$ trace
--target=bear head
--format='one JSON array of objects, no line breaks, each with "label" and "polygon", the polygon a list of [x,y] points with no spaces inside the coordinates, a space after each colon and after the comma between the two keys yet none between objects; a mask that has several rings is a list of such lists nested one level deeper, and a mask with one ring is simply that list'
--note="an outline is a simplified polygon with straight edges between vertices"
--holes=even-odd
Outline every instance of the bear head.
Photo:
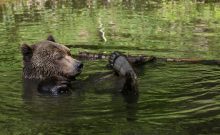
[{"label": "bear head", "polygon": [[81,73],[83,66],[82,62],[79,61],[75,59],[71,56],[70,49],[63,45],[56,43],[53,37],[49,35],[48,39],[35,44],[30,46],[26,44],[21,45],[21,50],[23,57],[23,66],[24,64],[23,70],[23,74],[24,78],[31,79],[44,79],[52,77],[62,77],[70,79],[74,78],[76,76]]}]

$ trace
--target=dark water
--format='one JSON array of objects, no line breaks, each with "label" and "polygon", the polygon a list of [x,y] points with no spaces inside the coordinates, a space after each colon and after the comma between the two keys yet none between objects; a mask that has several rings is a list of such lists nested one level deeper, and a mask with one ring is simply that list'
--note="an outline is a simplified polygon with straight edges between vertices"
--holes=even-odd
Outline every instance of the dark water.
[{"label": "dark water", "polygon": [[[25,42],[31,44],[46,38],[48,34],[52,34],[56,37],[58,42],[68,45],[76,45],[71,50],[74,55],[79,51],[100,52],[104,52],[108,53],[117,50],[131,54],[144,54],[162,57],[187,58],[216,59],[220,59],[220,39],[220,3],[217,1],[200,0],[202,1],[186,0],[182,1],[134,0],[72,0],[58,1],[42,0],[31,1],[22,0],[18,1],[14,0],[2,0],[0,4],[0,121],[0,135],[38,135],[83,134],[146,135],[186,135],[205,134],[216,135],[220,134],[220,67],[216,65],[211,65],[167,63],[154,63],[145,65],[139,68],[139,87],[140,95],[138,101],[133,103],[128,103],[119,93],[105,90],[108,85],[103,85],[103,91],[90,88],[87,90],[79,93],[75,92],[70,96],[51,97],[34,94],[24,98],[22,81],[21,77],[22,69],[22,59],[19,48],[20,44]],[[86,79],[88,76],[97,72],[105,72],[109,71],[105,67],[106,61],[85,61],[85,68],[79,79]]]}]

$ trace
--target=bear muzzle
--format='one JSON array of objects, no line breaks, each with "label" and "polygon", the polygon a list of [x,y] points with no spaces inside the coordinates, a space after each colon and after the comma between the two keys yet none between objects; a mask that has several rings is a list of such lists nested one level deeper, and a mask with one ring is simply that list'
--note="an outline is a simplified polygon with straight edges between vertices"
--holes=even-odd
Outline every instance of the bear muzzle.
[{"label": "bear muzzle", "polygon": [[73,66],[75,67],[74,70],[74,74],[72,75],[70,75],[66,78],[73,80],[75,80],[75,77],[81,74],[82,70],[84,66],[82,62],[79,62]]}]

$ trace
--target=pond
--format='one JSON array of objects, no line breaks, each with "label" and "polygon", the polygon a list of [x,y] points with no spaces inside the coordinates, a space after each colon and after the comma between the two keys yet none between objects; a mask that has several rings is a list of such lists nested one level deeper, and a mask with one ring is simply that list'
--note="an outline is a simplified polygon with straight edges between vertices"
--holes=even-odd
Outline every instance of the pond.
[{"label": "pond", "polygon": [[[91,88],[80,93],[74,93],[69,96],[50,97],[38,94],[28,96],[24,96],[22,76],[22,57],[20,51],[20,44],[25,43],[32,44],[44,39],[51,33],[58,42],[71,47],[72,54],[76,54],[81,51],[109,53],[113,51],[120,51],[126,54],[137,55],[144,54],[164,58],[179,58],[220,59],[220,2],[208,0],[186,0],[180,1],[168,0],[74,0],[3,0],[0,3],[0,117],[0,135],[71,135],[75,134],[85,135],[89,134],[104,135],[178,135],[188,135],[203,134],[215,135],[220,134],[220,67],[216,65],[208,65],[179,63],[159,62],[146,64],[140,67],[138,74],[139,97],[137,102],[127,102],[120,93],[105,90],[101,91]],[[84,61],[84,71],[77,79],[85,79],[97,72],[109,72],[105,67],[107,60],[96,60],[94,61]]]}]

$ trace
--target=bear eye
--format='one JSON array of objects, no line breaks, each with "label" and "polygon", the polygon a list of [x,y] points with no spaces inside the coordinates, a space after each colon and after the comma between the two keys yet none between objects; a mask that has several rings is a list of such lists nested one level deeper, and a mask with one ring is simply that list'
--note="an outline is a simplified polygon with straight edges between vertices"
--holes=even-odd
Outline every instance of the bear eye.
[{"label": "bear eye", "polygon": [[72,56],[69,50],[68,53],[67,51],[68,56]]},{"label": "bear eye", "polygon": [[58,54],[56,56],[55,54],[55,58],[58,60],[60,60],[64,57],[62,55]]}]

